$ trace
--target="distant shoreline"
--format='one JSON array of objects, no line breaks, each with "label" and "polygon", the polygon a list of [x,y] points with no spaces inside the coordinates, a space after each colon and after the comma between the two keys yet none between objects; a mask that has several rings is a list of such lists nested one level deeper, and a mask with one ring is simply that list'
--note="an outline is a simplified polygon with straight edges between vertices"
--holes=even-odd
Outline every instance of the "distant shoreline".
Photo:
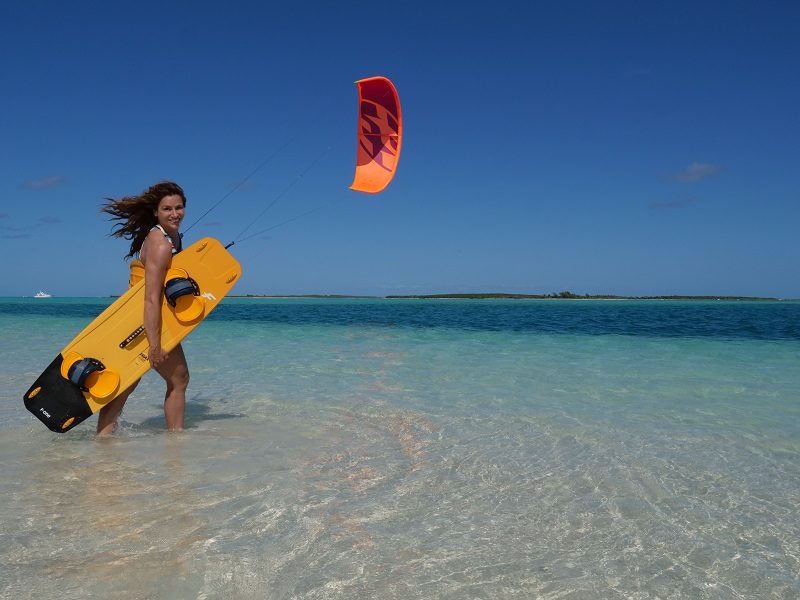
[{"label": "distant shoreline", "polygon": [[526,299],[549,300],[697,300],[706,301],[710,300],[729,301],[779,301],[779,298],[765,297],[731,296],[716,296],[704,295],[700,296],[682,295],[648,296],[591,295],[580,295],[569,293],[559,294],[444,294],[401,296],[386,296],[386,298],[435,299]]}]

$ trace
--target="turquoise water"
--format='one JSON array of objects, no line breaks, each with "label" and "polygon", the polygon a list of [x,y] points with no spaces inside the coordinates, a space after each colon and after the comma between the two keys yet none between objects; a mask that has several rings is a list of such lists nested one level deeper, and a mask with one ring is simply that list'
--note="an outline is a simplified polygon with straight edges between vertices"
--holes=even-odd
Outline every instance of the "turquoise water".
[{"label": "turquoise water", "polygon": [[23,408],[21,395],[62,346],[111,301],[104,299],[0,299],[0,454],[4,476],[0,482],[0,577],[6,598],[126,598],[800,598],[800,302],[471,301],[228,299],[184,343],[192,374],[185,433],[164,434],[160,404],[164,384],[149,374],[125,410],[122,431],[112,439],[95,439],[93,419],[65,435],[52,434]]}]

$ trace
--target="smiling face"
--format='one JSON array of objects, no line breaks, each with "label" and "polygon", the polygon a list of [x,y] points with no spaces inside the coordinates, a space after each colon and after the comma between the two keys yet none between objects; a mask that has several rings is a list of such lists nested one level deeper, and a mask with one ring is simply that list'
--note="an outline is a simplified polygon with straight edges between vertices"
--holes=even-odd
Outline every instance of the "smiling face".
[{"label": "smiling face", "polygon": [[154,213],[158,223],[167,233],[176,235],[184,216],[184,201],[180,195],[175,194],[166,196],[161,199],[157,208]]}]

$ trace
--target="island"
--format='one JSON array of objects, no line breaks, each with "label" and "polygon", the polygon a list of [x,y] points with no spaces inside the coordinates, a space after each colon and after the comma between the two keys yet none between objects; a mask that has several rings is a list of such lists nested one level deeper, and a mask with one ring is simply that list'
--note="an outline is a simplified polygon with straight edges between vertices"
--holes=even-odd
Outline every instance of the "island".
[{"label": "island", "polygon": [[620,300],[701,300],[740,301],[778,301],[778,298],[764,297],[697,295],[630,296],[599,294],[588,294],[580,295],[566,290],[558,293],[546,294],[483,293],[463,293],[441,294],[411,295],[395,295],[385,296],[389,299],[542,299],[546,300],[555,299]]}]

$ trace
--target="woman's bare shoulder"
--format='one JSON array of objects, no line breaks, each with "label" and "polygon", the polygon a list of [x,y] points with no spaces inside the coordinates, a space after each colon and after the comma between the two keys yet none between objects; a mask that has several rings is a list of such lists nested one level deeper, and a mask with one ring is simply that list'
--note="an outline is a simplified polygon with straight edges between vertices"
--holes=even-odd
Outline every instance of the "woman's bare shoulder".
[{"label": "woman's bare shoulder", "polygon": [[148,233],[144,241],[150,245],[165,244],[169,246],[169,242],[165,236],[158,228],[154,227]]},{"label": "woman's bare shoulder", "polygon": [[158,229],[153,229],[148,234],[143,245],[140,256],[144,262],[148,263],[153,262],[164,263],[168,263],[172,255],[172,245]]}]

